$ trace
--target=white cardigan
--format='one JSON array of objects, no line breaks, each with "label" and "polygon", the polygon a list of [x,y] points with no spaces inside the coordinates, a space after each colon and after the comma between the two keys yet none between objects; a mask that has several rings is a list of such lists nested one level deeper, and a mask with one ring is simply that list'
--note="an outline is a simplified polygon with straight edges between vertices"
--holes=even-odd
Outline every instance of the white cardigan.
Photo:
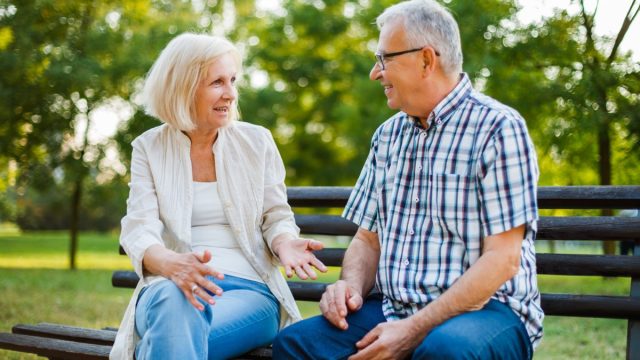
[{"label": "white cardigan", "polygon": [[[299,236],[299,229],[295,224],[292,212],[287,202],[286,189],[284,184],[285,170],[279,153],[270,132],[264,128],[244,122],[235,121],[221,129],[213,147],[219,192],[227,218],[244,254],[281,305],[281,328],[302,319],[290,291],[278,268],[279,262],[271,250],[271,242],[278,234],[287,233]],[[110,359],[132,359],[138,337],[134,329],[135,305],[140,290],[151,283],[164,278],[143,273],[142,259],[145,250],[156,243],[180,253],[191,252],[191,221],[193,197],[190,139],[180,131],[165,124],[149,130],[134,140],[131,167],[130,193],[127,202],[127,213],[121,222],[120,242],[128,255],[140,280],[127,307],[110,355]]]}]

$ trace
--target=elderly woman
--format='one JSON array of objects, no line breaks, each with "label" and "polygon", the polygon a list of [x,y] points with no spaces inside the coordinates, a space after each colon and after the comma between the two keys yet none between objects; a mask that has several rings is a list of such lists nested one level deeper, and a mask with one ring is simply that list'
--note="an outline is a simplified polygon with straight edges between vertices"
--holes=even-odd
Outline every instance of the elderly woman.
[{"label": "elderly woman", "polygon": [[287,276],[295,274],[302,279],[317,278],[312,266],[323,272],[327,269],[311,252],[322,248],[321,242],[301,238],[286,197],[283,163],[269,131],[261,127],[238,121],[236,80],[241,70],[241,56],[233,44],[221,37],[187,33],[174,38],[161,53],[147,77],[143,92],[147,112],[165,123],[144,133],[133,142],[130,192],[120,240],[141,280],[136,288],[121,325],[111,355],[114,359],[148,359],[221,359],[233,357],[271,342],[281,328],[301,318],[289,289],[278,268],[278,261],[284,266]]}]

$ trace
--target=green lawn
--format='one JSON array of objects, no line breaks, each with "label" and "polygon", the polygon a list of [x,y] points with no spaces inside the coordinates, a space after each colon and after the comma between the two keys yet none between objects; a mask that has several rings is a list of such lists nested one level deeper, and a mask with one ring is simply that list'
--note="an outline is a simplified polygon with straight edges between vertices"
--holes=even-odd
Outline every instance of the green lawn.
[{"label": "green lawn", "polygon": [[[76,271],[67,270],[67,234],[58,232],[18,234],[14,232],[0,232],[0,326],[0,331],[10,331],[12,325],[19,323],[50,322],[97,328],[117,326],[131,294],[131,289],[116,289],[111,286],[110,279],[112,270],[131,268],[127,258],[117,254],[117,235],[83,233],[80,238],[78,264],[80,269]],[[535,359],[625,359],[626,321],[618,320],[557,317],[546,317],[545,322],[545,336],[536,353]],[[604,279],[595,277],[539,276],[541,292],[553,293],[624,294],[629,290],[629,279]],[[36,359],[30,355],[0,350],[0,359]],[[317,303],[299,302],[300,307],[305,317],[318,313]],[[321,280],[330,281],[336,277],[338,270],[333,268],[331,273],[323,276]]]}]

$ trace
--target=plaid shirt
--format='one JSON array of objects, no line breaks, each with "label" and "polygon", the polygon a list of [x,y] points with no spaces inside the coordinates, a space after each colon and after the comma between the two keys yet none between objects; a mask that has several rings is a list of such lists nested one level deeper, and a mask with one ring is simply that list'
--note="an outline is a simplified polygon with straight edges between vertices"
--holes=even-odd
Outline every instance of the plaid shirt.
[{"label": "plaid shirt", "polygon": [[370,153],[342,216],[379,235],[381,250],[375,286],[384,294],[383,311],[388,320],[405,318],[415,313],[446,291],[480,257],[484,238],[526,224],[525,238],[522,245],[520,268],[516,276],[502,285],[492,297],[509,305],[525,324],[533,346],[537,346],[542,336],[542,320],[544,316],[537,287],[534,243],[537,215],[536,185],[538,177],[537,158],[523,119],[516,111],[473,90],[468,76],[462,73],[460,82],[448,96],[438,104],[428,118],[429,129],[424,129],[416,119],[400,112],[381,125],[373,136]]}]

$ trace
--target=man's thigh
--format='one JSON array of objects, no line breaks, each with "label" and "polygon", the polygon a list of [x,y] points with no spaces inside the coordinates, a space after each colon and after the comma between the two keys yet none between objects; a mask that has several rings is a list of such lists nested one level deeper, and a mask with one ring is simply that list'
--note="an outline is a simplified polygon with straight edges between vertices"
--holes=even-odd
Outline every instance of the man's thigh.
[{"label": "man's thigh", "polygon": [[414,352],[412,359],[530,359],[532,355],[531,344],[525,328],[518,316],[505,304],[492,299],[483,309],[465,313],[450,319],[439,326],[433,329]]},{"label": "man's thigh", "polygon": [[386,321],[382,312],[381,299],[377,297],[367,299],[360,310],[347,316],[348,330],[340,330],[327,321],[323,316],[318,316],[301,321],[286,328],[279,334],[273,345],[273,359],[344,359],[356,352],[355,343],[358,341],[379,323]]}]

